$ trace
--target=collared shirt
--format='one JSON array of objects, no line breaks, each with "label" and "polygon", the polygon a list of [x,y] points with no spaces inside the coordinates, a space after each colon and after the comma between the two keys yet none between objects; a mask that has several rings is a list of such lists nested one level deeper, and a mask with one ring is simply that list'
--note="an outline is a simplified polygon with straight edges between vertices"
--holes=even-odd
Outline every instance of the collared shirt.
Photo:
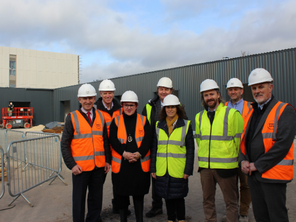
[{"label": "collared shirt", "polygon": [[271,100],[272,96],[266,101],[266,102],[261,105],[258,104],[258,109],[259,107],[261,111],[262,110],[264,106],[265,105]]},{"label": "collared shirt", "polygon": [[227,105],[228,107],[233,108],[239,111],[241,115],[242,115],[244,103],[244,100],[241,98],[239,101],[234,104],[232,104],[231,100],[229,101]]},{"label": "collared shirt", "polygon": [[108,110],[111,110],[113,107],[114,105],[112,100],[112,103],[110,109],[107,107],[103,100],[102,99],[102,103],[104,107]]},{"label": "collared shirt", "polygon": [[[90,117],[92,121],[93,119],[93,110],[92,109],[88,112],[90,112]],[[83,107],[82,108],[81,106],[81,111],[86,114],[87,117],[88,110],[87,112]]]}]

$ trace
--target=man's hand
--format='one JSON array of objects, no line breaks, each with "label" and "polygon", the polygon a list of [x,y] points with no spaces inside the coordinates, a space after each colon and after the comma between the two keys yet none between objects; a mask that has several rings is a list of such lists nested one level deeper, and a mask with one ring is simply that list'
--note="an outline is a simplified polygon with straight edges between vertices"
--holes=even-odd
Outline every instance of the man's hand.
[{"label": "man's hand", "polygon": [[76,175],[78,175],[82,173],[82,168],[78,165],[76,165],[71,169],[73,174]]},{"label": "man's hand", "polygon": [[186,181],[187,180],[189,176],[190,175],[184,174],[183,177]]},{"label": "man's hand", "polygon": [[257,170],[253,162],[251,163],[250,163],[249,167],[250,171],[249,169],[249,175],[253,174],[252,173],[252,172],[257,171]]},{"label": "man's hand", "polygon": [[156,178],[156,173],[151,173],[151,175],[155,180]]},{"label": "man's hand", "polygon": [[109,171],[110,169],[110,164],[106,162],[105,165],[104,170],[106,175]]},{"label": "man's hand", "polygon": [[241,162],[241,168],[242,172],[248,175],[250,171],[250,165],[249,161],[245,160]]}]

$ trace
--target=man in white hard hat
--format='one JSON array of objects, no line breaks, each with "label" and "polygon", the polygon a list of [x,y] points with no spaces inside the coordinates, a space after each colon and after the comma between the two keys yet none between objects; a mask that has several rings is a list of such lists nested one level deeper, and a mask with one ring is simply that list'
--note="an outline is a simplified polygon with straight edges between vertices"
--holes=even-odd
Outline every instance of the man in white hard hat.
[{"label": "man in white hard hat", "polygon": [[205,109],[197,114],[195,118],[196,125],[195,129],[196,135],[196,140],[198,147],[198,153],[199,169],[203,194],[203,205],[205,216],[205,221],[217,221],[217,217],[215,207],[215,198],[216,184],[218,183],[222,191],[226,207],[226,218],[228,222],[238,222],[237,185],[238,157],[239,150],[240,138],[243,128],[243,120],[240,114],[237,110],[228,107],[223,104],[223,102],[219,87],[215,81],[211,79],[205,79],[200,86],[200,90],[202,103]]},{"label": "man in white hard hat", "polygon": [[[81,108],[68,114],[62,136],[61,143],[61,149],[64,161],[66,165],[72,172],[72,182],[73,186],[72,197],[72,211],[73,221],[76,222],[89,221],[98,222],[102,221],[100,216],[102,207],[103,186],[106,175],[110,169],[111,155],[109,146],[107,128],[102,113],[93,107],[97,94],[95,88],[89,84],[83,84],[78,91],[78,100],[81,105]],[[88,190],[87,204],[88,210],[85,220],[85,202],[87,190]]]},{"label": "man in white hard hat", "polygon": [[294,168],[293,164],[294,158],[293,154],[294,146],[294,141],[296,126],[296,118],[295,109],[289,104],[278,101],[272,94],[273,86],[273,79],[268,71],[262,68],[257,68],[250,73],[248,81],[252,91],[253,97],[256,102],[252,103],[252,109],[248,116],[244,126],[244,131],[241,138],[240,161],[242,171],[248,175],[248,182],[252,199],[253,210],[256,221],[266,221],[277,222],[289,221],[286,206],[286,191],[287,183],[293,179],[293,172]]},{"label": "man in white hard hat", "polygon": [[[143,115],[146,116],[149,122],[153,129],[155,129],[155,124],[157,123],[155,122],[159,120],[159,114],[162,107],[162,105],[164,98],[168,95],[173,93],[173,84],[171,79],[167,77],[164,77],[160,78],[157,84],[157,95],[152,99],[148,101],[142,112]],[[156,194],[155,189],[155,180],[156,179],[152,178],[152,209],[148,212],[146,213],[146,217],[150,218],[163,213],[162,209],[163,201],[162,203],[162,198]]]},{"label": "man in white hard hat", "polygon": [[[230,101],[226,102],[225,105],[231,108],[233,108],[239,111],[245,121],[246,118],[251,109],[251,103],[243,100],[242,96],[244,92],[244,88],[242,82],[237,78],[231,78],[227,83],[226,89],[228,94],[230,98]],[[239,207],[239,221],[242,222],[248,222],[248,216],[249,206],[251,202],[251,198],[249,188],[247,181],[248,177],[243,172],[242,174],[241,168],[239,168],[238,177],[240,181],[239,198],[240,202]]]},{"label": "man in white hard hat", "polygon": [[[100,94],[101,97],[95,102],[95,107],[102,113],[107,126],[108,135],[109,135],[110,125],[112,121],[112,119],[122,114],[122,109],[120,104],[117,99],[114,98],[114,94],[116,89],[114,84],[111,80],[107,79],[104,79],[100,84],[98,90]],[[113,209],[113,213],[118,214],[119,214],[119,208],[117,198],[113,190],[113,197],[112,201]],[[130,211],[128,211],[128,214],[130,214]],[[111,149],[112,151],[112,146]]]}]

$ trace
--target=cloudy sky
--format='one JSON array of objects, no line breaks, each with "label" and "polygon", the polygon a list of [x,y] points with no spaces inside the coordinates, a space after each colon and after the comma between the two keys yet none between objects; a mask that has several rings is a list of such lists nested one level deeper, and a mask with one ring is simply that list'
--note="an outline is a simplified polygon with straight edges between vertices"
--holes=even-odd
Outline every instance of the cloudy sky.
[{"label": "cloudy sky", "polygon": [[81,55],[81,82],[87,82],[126,75],[136,74],[156,70],[223,59],[221,57],[239,57],[243,53],[254,54],[296,47],[296,0],[290,0],[172,0],[33,0],[1,0],[0,7],[0,45],[3,46],[66,53]]}]

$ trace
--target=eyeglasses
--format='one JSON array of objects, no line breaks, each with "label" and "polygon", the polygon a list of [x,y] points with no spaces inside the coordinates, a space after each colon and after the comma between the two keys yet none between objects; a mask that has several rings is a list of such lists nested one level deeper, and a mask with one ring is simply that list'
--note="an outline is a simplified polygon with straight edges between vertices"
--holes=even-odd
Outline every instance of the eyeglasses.
[{"label": "eyeglasses", "polygon": [[132,108],[136,106],[133,104],[124,104],[123,106],[126,108]]}]

